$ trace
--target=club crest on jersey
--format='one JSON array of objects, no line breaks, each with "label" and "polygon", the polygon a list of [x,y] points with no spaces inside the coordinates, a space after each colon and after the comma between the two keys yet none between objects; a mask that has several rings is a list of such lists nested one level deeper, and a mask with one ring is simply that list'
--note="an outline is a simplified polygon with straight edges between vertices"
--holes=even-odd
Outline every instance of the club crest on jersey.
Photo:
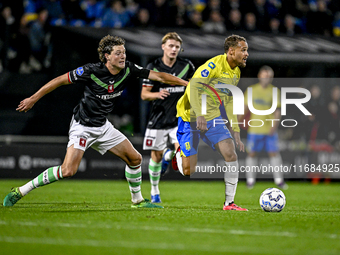
[{"label": "club crest on jersey", "polygon": [[77,75],[81,76],[84,72],[84,71],[83,67],[79,67],[79,69],[78,67],[76,71]]},{"label": "club crest on jersey", "polygon": [[150,139],[146,139],[146,146],[152,146],[153,142],[154,141]]},{"label": "club crest on jersey", "polygon": [[209,75],[209,71],[206,69],[204,69],[201,73],[202,77],[207,77]]},{"label": "club crest on jersey", "polygon": [[85,147],[86,145],[86,139],[84,138],[80,138],[79,142],[79,146],[81,147]]},{"label": "club crest on jersey", "polygon": [[114,92],[114,85],[108,85],[108,93],[110,93]]}]

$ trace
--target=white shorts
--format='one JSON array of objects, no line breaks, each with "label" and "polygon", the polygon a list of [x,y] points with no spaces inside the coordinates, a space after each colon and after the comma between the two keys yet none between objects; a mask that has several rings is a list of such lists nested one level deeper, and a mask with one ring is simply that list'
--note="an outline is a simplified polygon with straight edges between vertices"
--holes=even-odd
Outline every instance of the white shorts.
[{"label": "white shorts", "polygon": [[171,144],[178,143],[176,134],[177,132],[177,127],[173,127],[175,128],[167,129],[146,129],[143,145],[143,149],[146,150],[152,150],[159,151],[164,150],[167,146],[167,145],[168,138]]},{"label": "white shorts", "polygon": [[114,147],[122,142],[127,139],[125,135],[120,132],[119,130],[115,129],[113,125],[107,120],[103,126],[99,127],[88,127],[83,125],[78,122],[73,118],[72,118],[70,126],[69,135],[69,141],[67,147],[74,145],[74,148],[79,149],[85,151],[90,147],[96,150],[103,155],[110,149]]}]

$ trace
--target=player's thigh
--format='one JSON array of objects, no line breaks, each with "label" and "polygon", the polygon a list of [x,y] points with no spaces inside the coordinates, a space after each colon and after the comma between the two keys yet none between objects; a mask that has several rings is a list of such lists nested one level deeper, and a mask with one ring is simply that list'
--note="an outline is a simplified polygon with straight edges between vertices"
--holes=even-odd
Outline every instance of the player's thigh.
[{"label": "player's thigh", "polygon": [[247,136],[247,144],[246,148],[248,153],[257,153],[262,151],[265,147],[265,135],[259,134],[248,133]]},{"label": "player's thigh", "polygon": [[270,153],[275,154],[279,151],[279,145],[278,134],[276,133],[270,136],[266,136],[265,141],[265,148],[266,152]]},{"label": "player's thigh", "polygon": [[[235,148],[234,143],[232,139],[232,137],[228,129],[225,124],[221,121],[221,117],[219,117],[207,122],[208,131],[203,135],[202,136],[202,140],[207,144],[214,150],[217,149],[226,161],[233,161],[233,160],[236,156]],[[215,123],[222,123],[216,125]]]},{"label": "player's thigh", "polygon": [[177,133],[177,137],[179,145],[181,150],[181,154],[186,156],[187,157],[197,154],[200,137],[200,131],[193,128],[194,125],[192,123],[183,121],[179,117],[179,123]]},{"label": "player's thigh", "polygon": [[95,149],[96,150],[101,154],[103,155],[104,154],[112,148],[116,147],[117,146],[127,139],[127,137],[113,126],[109,121],[106,121],[105,125],[101,127],[100,128],[100,135],[91,134],[91,136],[95,138],[94,142],[91,144],[91,148]]},{"label": "player's thigh", "polygon": [[171,144],[175,144],[178,143],[177,137],[177,133],[178,127],[173,127],[175,128],[172,128],[168,130],[168,134],[169,140]]},{"label": "player's thigh", "polygon": [[131,166],[135,166],[141,164],[142,158],[141,154],[136,150],[128,139],[125,139],[125,140],[108,150],[111,153],[117,156],[127,163],[127,164]]}]

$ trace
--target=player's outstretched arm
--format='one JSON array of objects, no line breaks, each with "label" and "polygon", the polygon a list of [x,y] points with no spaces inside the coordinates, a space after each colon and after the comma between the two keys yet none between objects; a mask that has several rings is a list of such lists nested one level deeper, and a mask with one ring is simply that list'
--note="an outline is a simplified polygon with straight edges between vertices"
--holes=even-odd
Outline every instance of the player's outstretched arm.
[{"label": "player's outstretched arm", "polygon": [[142,100],[151,101],[158,99],[162,99],[163,100],[170,95],[170,92],[168,90],[164,89],[158,92],[154,92],[150,91],[153,89],[150,87],[143,87],[141,92],[141,96]]},{"label": "player's outstretched arm", "polygon": [[32,96],[21,101],[16,110],[20,112],[26,112],[32,108],[37,101],[45,95],[51,92],[60,86],[70,84],[67,73],[63,74],[50,81],[42,87],[34,94]]},{"label": "player's outstretched arm", "polygon": [[170,74],[163,72],[156,72],[152,70],[151,69],[149,75],[148,79],[164,83],[168,84],[173,85],[187,86],[188,82],[184,80]]}]

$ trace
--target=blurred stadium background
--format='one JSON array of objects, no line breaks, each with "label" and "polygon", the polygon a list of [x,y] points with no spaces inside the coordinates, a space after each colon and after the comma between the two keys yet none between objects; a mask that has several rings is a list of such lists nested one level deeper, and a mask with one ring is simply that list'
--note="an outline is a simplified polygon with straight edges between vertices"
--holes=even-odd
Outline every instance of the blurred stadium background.
[{"label": "blurred stadium background", "polygon": [[[224,37],[234,33],[247,37],[250,57],[246,68],[242,70],[241,89],[245,90],[248,85],[255,83],[258,70],[263,65],[269,65],[275,70],[275,77],[280,79],[279,86],[301,86],[309,89],[313,95],[306,107],[314,116],[307,118],[294,109],[289,109],[286,118],[296,119],[299,124],[294,128],[279,128],[280,144],[284,164],[338,164],[340,156],[340,79],[340,6],[339,1],[323,0],[231,0],[227,1],[211,0],[149,0],[104,1],[86,0],[41,1],[37,0],[13,1],[1,0],[0,7],[0,178],[32,178],[51,165],[61,164],[65,153],[68,129],[73,109],[80,97],[82,89],[79,85],[62,87],[41,99],[33,109],[24,114],[15,111],[19,102],[36,91],[50,79],[90,62],[98,62],[97,47],[99,40],[107,34],[119,35],[126,40],[127,59],[143,66],[154,58],[162,55],[160,44],[162,36],[169,31],[175,31],[182,37],[184,50],[180,55],[190,59],[197,67],[213,56],[223,53]],[[144,158],[144,173],[147,173],[148,151],[143,151],[142,142],[148,114],[148,104],[140,100],[140,81],[129,86],[121,97],[120,104],[108,117],[113,124],[127,135]],[[124,177],[123,162],[107,155],[103,157],[90,149],[85,155],[76,178],[120,179]],[[286,178],[302,180],[324,178],[339,178],[339,173],[330,173],[326,175],[304,173],[287,173]],[[204,153],[197,165],[204,165],[210,159],[210,153]],[[165,179],[176,179],[182,177],[170,171]],[[239,153],[240,165],[244,164],[245,153]],[[245,138],[246,131],[242,130],[241,136]],[[201,151],[206,151],[202,143]]]}]

